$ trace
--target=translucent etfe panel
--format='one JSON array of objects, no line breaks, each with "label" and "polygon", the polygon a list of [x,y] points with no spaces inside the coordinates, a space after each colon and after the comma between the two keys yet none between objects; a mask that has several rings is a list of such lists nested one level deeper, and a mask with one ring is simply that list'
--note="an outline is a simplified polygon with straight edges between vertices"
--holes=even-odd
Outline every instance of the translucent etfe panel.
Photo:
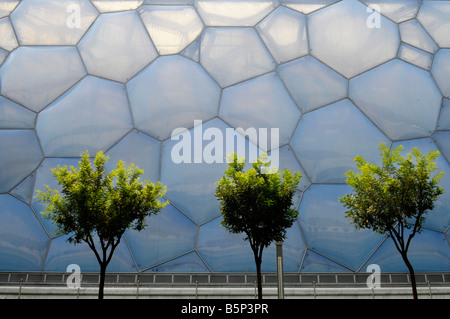
[{"label": "translucent etfe panel", "polygon": [[9,15],[20,2],[20,0],[1,0],[0,3],[0,18],[4,17]]},{"label": "translucent etfe panel", "polygon": [[161,212],[146,219],[147,227],[139,232],[131,230],[127,231],[125,235],[139,270],[144,270],[148,268],[162,263],[186,253],[194,249],[197,232],[197,226],[172,205],[167,205]]},{"label": "translucent etfe panel", "polygon": [[[249,242],[244,240],[246,234],[233,234],[227,231],[220,223],[222,219],[220,217],[200,227],[197,250],[200,255],[213,272],[255,272],[256,268],[253,254]],[[298,272],[306,248],[297,223],[295,222],[292,227],[287,230],[286,234],[286,238],[283,243],[283,270],[286,272]],[[276,246],[274,242],[268,247],[264,248],[263,252],[262,269],[263,272],[276,272]]]},{"label": "translucent etfe panel", "polygon": [[344,0],[308,15],[308,26],[311,54],[348,78],[352,77],[371,68],[395,57],[397,53],[399,41],[399,34],[397,25],[384,17],[379,15],[379,24],[369,19],[371,14],[367,12],[367,6],[355,0]]},{"label": "translucent etfe panel", "polygon": [[401,36],[402,41],[430,53],[435,53],[439,48],[433,40],[423,28],[417,20],[413,19],[405,22],[399,25]]},{"label": "translucent etfe panel", "polygon": [[122,82],[126,82],[143,68],[157,57],[157,53],[151,42],[150,38],[138,15],[135,11],[126,11],[128,12],[109,13],[101,15],[80,42],[79,47],[81,56],[90,74]]},{"label": "translucent etfe panel", "polygon": [[220,89],[200,65],[186,58],[179,56],[168,56],[159,58],[129,82],[127,88],[136,127],[159,139],[165,139],[171,136],[173,130],[179,127],[193,128],[194,120],[209,120],[217,115],[220,95]]},{"label": "translucent etfe panel", "polygon": [[32,1],[22,1],[13,12],[10,17],[14,25],[20,45],[76,45],[86,31],[98,15],[97,11],[90,1],[86,0],[34,0]]},{"label": "translucent etfe panel", "polygon": [[300,272],[305,273],[311,272],[314,273],[320,273],[320,272],[324,273],[328,272],[329,273],[337,273],[350,272],[351,270],[342,266],[335,262],[314,252],[308,249],[305,255],[305,258],[302,263],[302,267]]},{"label": "translucent etfe panel", "polygon": [[87,149],[93,156],[98,151],[107,149],[133,128],[129,106],[124,86],[118,83],[94,77],[88,76],[61,97],[38,115],[36,127],[44,152],[48,156],[64,157],[78,156]]},{"label": "translucent etfe panel", "polygon": [[[292,226],[288,230],[287,228],[286,237],[282,244],[283,264],[283,268],[284,272],[298,272],[306,250],[306,246],[301,232],[298,223],[294,222]],[[276,272],[276,243],[272,242],[270,246],[264,249],[263,254],[263,262],[262,266],[264,271],[271,272]],[[244,242],[249,245],[248,241]]]},{"label": "translucent etfe panel", "polygon": [[35,173],[32,173],[13,189],[9,193],[24,201],[28,203],[31,202],[32,195],[34,184],[35,177]]},{"label": "translucent etfe panel", "polygon": [[149,271],[152,272],[181,273],[192,273],[209,272],[209,270],[196,252],[192,252],[177,258],[151,268]]},{"label": "translucent etfe panel", "polygon": [[276,64],[271,57],[257,33],[253,28],[207,28],[204,32],[201,43],[200,51],[201,63],[208,71],[219,83],[223,87],[225,87],[261,74],[274,70]]},{"label": "translucent etfe panel", "polygon": [[[248,241],[244,241],[245,234],[233,234],[228,232],[221,224],[221,218],[218,218],[200,227],[197,248],[199,254],[213,272],[255,272],[256,268],[252,251]],[[267,271],[264,267],[262,271]],[[273,266],[271,270],[274,271]]]},{"label": "translucent etfe panel", "polygon": [[289,145],[284,145],[279,150],[279,170],[280,172],[286,168],[292,173],[296,172],[300,172],[302,175],[301,181],[297,187],[298,190],[303,191],[307,188],[310,184],[308,177],[303,170],[295,156],[294,152],[292,150]]},{"label": "translucent etfe panel", "polygon": [[190,44],[186,49],[181,52],[182,55],[193,60],[197,62],[199,62],[199,38],[198,38]]},{"label": "translucent etfe panel", "polygon": [[4,50],[0,49],[0,67],[5,60],[8,55],[8,52]]},{"label": "translucent etfe panel", "polygon": [[[415,235],[411,242],[408,252],[408,258],[414,268],[415,273],[416,272],[448,271],[450,268],[450,250],[448,241],[443,233],[428,230],[424,229],[421,233]],[[381,272],[408,272],[408,269],[402,259],[391,238],[387,238],[366,264],[376,264],[380,266]]]},{"label": "translucent etfe panel", "polygon": [[160,54],[171,54],[178,53],[184,49],[189,44],[200,34],[203,28],[203,23],[193,7],[189,6],[143,6],[140,10],[141,17],[157,49]]},{"label": "translucent etfe panel", "polygon": [[298,219],[306,239],[307,246],[317,252],[333,260],[354,270],[358,269],[383,240],[384,236],[379,235],[370,230],[357,230],[345,216],[345,206],[338,200],[346,194],[351,194],[352,188],[346,185],[316,185],[312,184],[305,192],[300,206]]},{"label": "translucent etfe panel", "polygon": [[110,12],[126,10],[133,10],[137,8],[141,5],[142,5],[144,1],[142,0],[92,0],[92,2],[100,12]]},{"label": "translucent etfe panel", "polygon": [[0,130],[0,193],[6,192],[16,185],[36,168],[42,159],[42,154],[34,130]]},{"label": "translucent etfe panel", "polygon": [[63,93],[84,76],[86,72],[76,48],[72,47],[20,47],[11,53],[0,69],[1,94],[29,108],[34,111],[39,111]]},{"label": "translucent etfe panel", "polygon": [[18,43],[13,29],[11,25],[10,20],[9,18],[2,18],[4,19],[0,19],[0,33],[2,36],[0,39],[0,48],[1,48],[7,51],[11,51],[15,49],[18,45]]},{"label": "translucent etfe panel", "polygon": [[442,155],[443,155],[448,159],[450,159],[450,131],[436,131],[433,135],[433,139],[436,143]]},{"label": "translucent etfe panel", "polygon": [[346,179],[345,173],[352,169],[357,169],[354,160],[354,156],[362,156],[368,161],[378,163],[379,153],[378,146],[380,142],[390,144],[389,140],[348,100],[344,100],[303,115],[290,143],[291,146],[312,182],[325,183],[344,183]]},{"label": "translucent etfe panel", "polygon": [[393,21],[398,23],[409,19],[414,18],[419,8],[422,1],[420,0],[394,0],[396,1],[388,0],[363,0],[362,2],[366,4],[370,7],[378,11]]},{"label": "translucent etfe panel", "polygon": [[430,74],[426,71],[405,62],[396,59],[355,78],[350,81],[349,95],[353,102],[357,105],[393,140],[430,136],[436,127],[440,109],[442,97]]},{"label": "translucent etfe panel", "polygon": [[21,201],[9,195],[0,195],[0,254],[3,258],[0,258],[0,271],[41,271],[49,241],[49,238],[40,224],[38,220],[29,206]]},{"label": "translucent etfe panel", "polygon": [[307,112],[330,103],[337,101],[346,97],[347,93],[348,80],[331,69],[310,55],[305,57],[285,64],[278,67],[277,71],[286,86],[302,112]]},{"label": "translucent etfe panel", "polygon": [[140,176],[141,181],[148,180],[155,184],[158,181],[159,175],[161,143],[157,140],[137,130],[133,130],[109,150],[106,154],[110,157],[105,168],[111,170],[117,167],[118,161],[123,161],[127,167],[132,164],[137,166],[145,172]]},{"label": "translucent etfe panel", "polygon": [[167,186],[166,196],[173,204],[196,222],[200,224],[220,215],[219,204],[214,194],[217,186],[215,183],[220,180],[228,166],[225,159],[226,155],[233,151],[247,158],[248,163],[259,155],[256,147],[241,135],[218,119],[214,119],[205,123],[198,123],[193,129],[174,136],[163,143],[161,171],[161,183]]},{"label": "translucent etfe panel", "polygon": [[428,32],[437,44],[441,47],[450,47],[450,1],[423,1],[422,5],[417,16],[418,20]]},{"label": "translucent etfe panel", "polygon": [[[279,145],[283,145],[288,143],[292,134],[296,127],[300,116],[300,112],[283,85],[276,73],[270,73],[228,88],[223,91],[219,116],[235,128],[252,129],[260,130],[265,129],[267,133],[267,137],[265,140],[261,135],[262,142],[251,138],[251,141],[263,149],[268,150]],[[273,131],[274,127],[277,131]]]},{"label": "translucent etfe panel", "polygon": [[337,2],[341,0],[280,0],[280,4],[281,4],[287,7],[298,11],[302,13],[307,14]]},{"label": "translucent etfe panel", "polygon": [[[68,236],[65,235],[52,239],[43,271],[56,272],[66,272],[68,266],[72,264],[77,264],[80,268],[82,276],[86,272],[94,272],[98,273],[100,269],[99,265],[94,253],[91,249],[85,242],[75,245],[72,244],[67,241]],[[123,238],[115,250],[112,258],[105,272],[136,272],[136,268],[133,261],[129,250]],[[95,235],[94,242],[96,243],[97,249],[101,253],[100,243]]]},{"label": "translucent etfe panel", "polygon": [[5,98],[0,96],[0,129],[11,128],[34,128],[34,124],[36,116],[35,113],[15,103]]},{"label": "translucent etfe panel", "polygon": [[440,117],[437,129],[440,130],[450,130],[450,100],[444,98],[443,101],[441,110],[440,115]]},{"label": "translucent etfe panel", "polygon": [[56,168],[58,165],[63,166],[71,166],[78,167],[79,158],[63,158],[47,158],[42,161],[36,172],[36,175],[34,187],[32,195],[31,205],[47,231],[51,236],[55,236],[56,226],[53,222],[46,219],[40,213],[44,211],[47,204],[42,203],[39,199],[35,197],[37,190],[46,191],[45,185],[48,185],[51,189],[61,191],[57,181],[54,177],[52,173],[51,169]]},{"label": "translucent etfe panel", "polygon": [[309,53],[306,25],[306,17],[303,15],[297,12],[281,6],[273,12],[260,23],[258,24],[257,29],[265,43],[274,57],[278,64],[300,57]]},{"label": "translucent etfe panel", "polygon": [[401,44],[398,56],[402,61],[408,62],[422,68],[426,70],[430,70],[432,65],[433,57],[431,54],[411,46],[405,43]]},{"label": "translucent etfe panel", "polygon": [[[440,155],[437,159],[436,162],[438,169],[435,174],[442,171],[446,174],[444,176],[440,181],[438,185],[444,189],[444,193],[435,201],[433,210],[427,213],[425,221],[423,225],[425,227],[440,231],[445,231],[450,224],[450,212],[448,208],[450,207],[450,192],[446,191],[450,189],[450,167],[444,156]],[[434,135],[433,138],[435,140],[436,144],[429,138],[409,140],[393,143],[392,148],[402,144],[404,148],[402,155],[406,155],[414,147],[418,147],[423,154],[427,154],[432,150],[436,151],[437,150],[444,152],[444,150],[440,149],[440,143],[449,143],[444,138]]]},{"label": "translucent etfe panel", "polygon": [[440,49],[436,54],[433,63],[432,69],[432,73],[441,91],[446,98],[450,98],[450,83],[449,79],[450,65],[450,49]]},{"label": "translucent etfe panel", "polygon": [[278,1],[274,0],[195,0],[195,5],[207,26],[252,26],[257,23],[274,9],[278,6]]}]

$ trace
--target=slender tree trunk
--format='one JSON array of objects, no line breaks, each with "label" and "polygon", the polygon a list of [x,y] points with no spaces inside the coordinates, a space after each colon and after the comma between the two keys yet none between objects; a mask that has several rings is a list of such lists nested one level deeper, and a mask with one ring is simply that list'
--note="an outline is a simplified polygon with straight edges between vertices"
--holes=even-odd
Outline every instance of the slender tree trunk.
[{"label": "slender tree trunk", "polygon": [[262,252],[264,247],[262,245],[260,246],[256,245],[253,243],[251,243],[251,247],[254,254],[254,258],[256,267],[257,277],[258,297],[258,299],[262,299],[262,276],[261,272],[262,256]]},{"label": "slender tree trunk", "polygon": [[417,288],[416,283],[414,270],[412,266],[407,257],[407,254],[405,253],[401,253],[402,258],[410,273],[412,290],[413,296],[414,299],[418,299]]},{"label": "slender tree trunk", "polygon": [[106,273],[107,264],[103,262],[104,263],[100,263],[100,277],[99,288],[98,299],[103,299],[104,297],[104,288]]},{"label": "slender tree trunk", "polygon": [[257,274],[257,279],[258,295],[258,299],[262,299],[262,282],[261,265],[261,258],[259,258],[256,256],[255,255],[255,259]]}]

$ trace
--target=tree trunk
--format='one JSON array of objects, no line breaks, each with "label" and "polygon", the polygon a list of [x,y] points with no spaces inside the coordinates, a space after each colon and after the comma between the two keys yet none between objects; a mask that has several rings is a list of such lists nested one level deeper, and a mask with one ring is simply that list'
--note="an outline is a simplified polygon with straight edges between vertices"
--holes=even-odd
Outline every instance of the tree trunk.
[{"label": "tree trunk", "polygon": [[262,260],[256,256],[255,257],[255,261],[257,273],[257,279],[258,295],[258,299],[262,299],[262,279],[261,268],[261,264]]},{"label": "tree trunk", "polygon": [[100,277],[99,288],[98,299],[103,299],[104,297],[104,288],[106,272],[107,264],[105,263],[100,263]]},{"label": "tree trunk", "polygon": [[406,253],[402,253],[401,255],[403,260],[409,271],[411,279],[411,283],[413,296],[414,299],[418,299],[417,288],[416,283],[414,270],[412,266],[407,257],[407,255]]}]

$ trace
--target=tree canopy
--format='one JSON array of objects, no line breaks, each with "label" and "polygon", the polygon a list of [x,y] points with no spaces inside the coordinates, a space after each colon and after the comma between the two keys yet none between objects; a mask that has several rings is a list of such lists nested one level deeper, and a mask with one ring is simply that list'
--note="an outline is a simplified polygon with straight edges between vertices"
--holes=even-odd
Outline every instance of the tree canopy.
[{"label": "tree canopy", "polygon": [[[346,173],[347,178],[346,182],[353,188],[353,192],[339,199],[347,209],[346,215],[357,228],[364,229],[370,229],[381,234],[388,234],[392,239],[397,249],[400,253],[412,276],[415,283],[413,267],[406,256],[412,239],[421,230],[427,214],[434,209],[434,203],[444,190],[437,185],[444,174],[442,171],[433,175],[438,168],[435,160],[440,154],[437,150],[425,155],[416,147],[402,157],[403,145],[391,149],[382,143],[379,147],[382,161],[382,165],[378,166],[372,163],[366,162],[362,156],[357,156],[355,160],[358,168],[357,172],[350,171]],[[416,297],[415,284],[412,289]]]},{"label": "tree canopy", "polygon": [[[107,173],[105,166],[108,159],[102,152],[98,152],[92,164],[88,153],[86,151],[81,157],[78,167],[59,166],[51,170],[62,191],[51,189],[47,184],[44,191],[38,190],[36,195],[42,202],[47,203],[45,211],[41,213],[44,217],[54,222],[57,227],[57,234],[67,234],[69,242],[76,244],[83,242],[87,243],[97,258],[104,279],[104,273],[123,234],[127,229],[142,230],[146,225],[146,217],[159,212],[168,202],[161,202],[160,198],[166,193],[165,187],[159,183],[155,184],[149,181],[139,181],[143,171],[133,164],[126,168],[123,161],[117,162],[117,167]],[[93,238],[98,238],[98,242]]]},{"label": "tree canopy", "polygon": [[280,174],[279,170],[270,169],[270,163],[264,154],[245,172],[245,158],[238,158],[237,154],[233,153],[228,158],[229,165],[223,177],[217,183],[216,196],[220,202],[220,207],[223,219],[222,224],[230,233],[242,233],[246,235],[245,240],[249,241],[252,250],[254,254],[258,275],[259,296],[261,297],[260,270],[263,249],[268,246],[274,241],[283,241],[286,236],[286,230],[291,227],[299,213],[292,208],[292,200],[301,178],[301,172],[292,173],[286,169]]}]

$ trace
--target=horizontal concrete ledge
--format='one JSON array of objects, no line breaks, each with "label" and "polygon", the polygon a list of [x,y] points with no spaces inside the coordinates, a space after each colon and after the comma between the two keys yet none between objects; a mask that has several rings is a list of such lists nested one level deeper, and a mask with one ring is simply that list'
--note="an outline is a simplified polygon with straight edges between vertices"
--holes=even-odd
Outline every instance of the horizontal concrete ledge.
[{"label": "horizontal concrete ledge", "polygon": [[[143,287],[138,288],[124,287],[104,287],[105,298],[114,299],[145,299],[149,298],[156,299],[160,298],[169,299],[204,299],[208,298],[223,299],[253,299],[257,296],[254,288],[218,287],[201,287],[193,288],[171,287],[164,288],[158,287],[153,288]],[[323,299],[327,298],[340,299],[412,299],[411,287],[380,287],[375,289],[365,288],[284,288],[285,299],[295,298],[298,299]],[[20,287],[14,286],[0,286],[0,299],[92,299],[97,298],[98,291],[98,287],[81,287],[78,289],[73,289],[65,287],[25,286]],[[433,299],[450,298],[450,287],[418,287],[418,292],[419,298],[426,299]],[[263,288],[263,294],[264,298],[271,299],[277,298],[278,293],[277,288],[268,287],[270,288]]]},{"label": "horizontal concrete ledge", "polygon": [[[257,279],[255,273],[128,273],[107,273],[105,282],[106,286],[117,287],[134,287],[138,284],[142,287],[192,287],[196,285],[205,287],[222,287],[253,288]],[[367,279],[371,273],[285,273],[283,277],[285,286],[295,288],[323,287],[338,288],[365,288]],[[0,286],[30,285],[35,286],[39,285],[64,286],[72,273],[44,272],[0,272]],[[441,286],[450,287],[450,272],[436,272],[434,273],[416,273],[416,281],[419,286]],[[381,273],[379,278],[382,286],[386,287],[409,286],[411,281],[408,273]],[[99,274],[81,272],[81,286],[98,285],[99,281]],[[277,273],[263,273],[262,278],[263,286],[276,287],[277,283]]]}]

